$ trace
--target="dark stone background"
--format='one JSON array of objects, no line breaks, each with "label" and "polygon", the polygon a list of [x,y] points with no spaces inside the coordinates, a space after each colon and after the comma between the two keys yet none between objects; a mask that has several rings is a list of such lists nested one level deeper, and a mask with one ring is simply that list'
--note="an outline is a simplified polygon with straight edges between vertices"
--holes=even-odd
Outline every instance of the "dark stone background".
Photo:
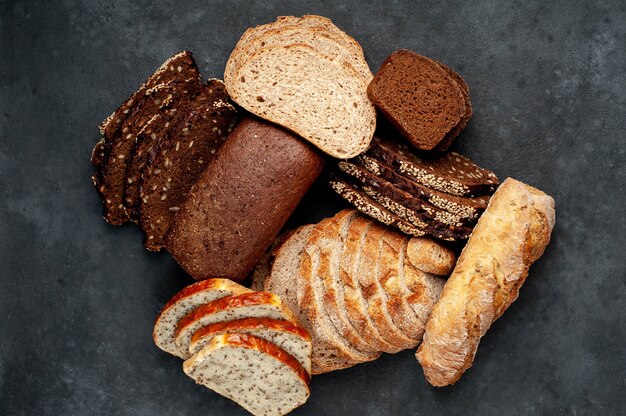
[{"label": "dark stone background", "polygon": [[[220,77],[229,54],[242,32],[249,26],[272,21],[277,15],[315,13],[327,16],[361,42],[373,71],[396,48],[406,47],[442,61],[459,71],[469,83],[475,115],[455,147],[504,178],[511,176],[541,188],[556,199],[557,224],[545,255],[534,266],[518,300],[483,339],[474,366],[454,388],[436,389],[427,385],[412,350],[314,379],[310,401],[294,415],[469,415],[617,415],[626,413],[625,239],[626,15],[624,1],[567,2],[519,1],[511,2],[395,1],[374,5],[364,3],[243,1],[138,1],[126,2],[65,0],[52,2],[0,1],[0,415],[217,415],[244,414],[234,403],[196,385],[182,373],[180,361],[157,350],[150,338],[154,315],[171,295],[191,282],[167,255],[144,251],[137,227],[112,228],[102,221],[100,202],[90,183],[90,151],[98,139],[97,125],[165,59],[181,49],[192,49],[205,77]],[[345,205],[318,183],[300,206],[290,225],[321,219]]]}]

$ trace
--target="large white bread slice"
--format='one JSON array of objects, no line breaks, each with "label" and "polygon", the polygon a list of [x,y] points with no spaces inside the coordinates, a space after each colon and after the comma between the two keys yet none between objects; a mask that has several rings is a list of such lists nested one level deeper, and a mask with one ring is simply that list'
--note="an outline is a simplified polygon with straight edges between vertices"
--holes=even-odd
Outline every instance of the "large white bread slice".
[{"label": "large white bread slice", "polygon": [[366,150],[372,138],[376,124],[374,108],[366,94],[367,83],[352,65],[342,60],[335,61],[324,55],[322,51],[304,42],[270,47],[257,46],[258,50],[241,64],[235,74],[225,74],[225,85],[233,100],[253,114],[283,126],[299,135],[330,155],[339,158],[348,158],[356,156]]},{"label": "large white bread slice", "polygon": [[282,416],[305,403],[309,396],[309,375],[296,359],[280,348],[268,341],[247,334],[222,334],[213,338],[209,344],[191,358],[184,362],[183,371],[196,382],[234,401],[255,416]]},{"label": "large white bread slice", "polygon": [[299,363],[311,374],[311,356],[312,348],[311,339],[308,333],[302,328],[296,324],[288,321],[265,318],[244,318],[239,320],[215,323],[201,328],[193,334],[189,350],[190,355],[194,355],[211,342],[214,337],[227,333],[237,333],[251,335],[265,340],[271,342],[284,350],[298,360]]},{"label": "large white bread slice", "polygon": [[180,319],[193,310],[202,305],[227,296],[236,295],[250,292],[250,290],[228,279],[207,279],[188,286],[171,298],[162,309],[155,322],[153,333],[153,338],[156,345],[161,349],[169,353],[182,358],[187,355],[187,351],[182,351],[175,345],[175,335],[177,326]]},{"label": "large white bread slice", "polygon": [[201,306],[187,314],[179,321],[176,332],[175,341],[177,346],[185,358],[189,358],[189,346],[193,335],[198,329],[214,323],[235,320],[245,318],[267,318],[297,322],[294,315],[280,297],[268,292],[251,292],[239,295],[222,298]]}]

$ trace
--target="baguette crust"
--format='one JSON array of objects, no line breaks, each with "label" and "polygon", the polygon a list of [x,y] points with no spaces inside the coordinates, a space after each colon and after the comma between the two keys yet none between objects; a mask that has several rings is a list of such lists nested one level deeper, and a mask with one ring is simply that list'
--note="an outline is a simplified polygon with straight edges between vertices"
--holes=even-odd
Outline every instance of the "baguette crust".
[{"label": "baguette crust", "polygon": [[526,279],[530,265],[542,255],[549,241],[555,220],[554,200],[543,192],[510,178],[503,183],[490,200],[489,206],[479,221],[461,255],[452,274],[445,285],[441,298],[433,310],[427,325],[424,340],[416,355],[423,368],[427,379],[433,386],[443,386],[455,383],[472,364],[480,339],[517,297],[521,286]]}]

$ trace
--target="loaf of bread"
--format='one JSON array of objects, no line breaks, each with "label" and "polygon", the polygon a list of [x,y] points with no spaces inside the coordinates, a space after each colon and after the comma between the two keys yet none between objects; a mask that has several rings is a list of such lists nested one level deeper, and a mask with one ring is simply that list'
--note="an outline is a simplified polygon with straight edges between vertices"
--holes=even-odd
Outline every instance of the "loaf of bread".
[{"label": "loaf of bread", "polygon": [[416,355],[427,379],[433,386],[443,386],[455,383],[471,365],[480,341],[491,325],[509,306],[518,296],[519,289],[526,279],[530,265],[540,257],[549,241],[555,220],[554,200],[544,193],[511,178],[505,180],[492,197],[486,210],[482,215],[445,286],[444,290],[428,321],[423,341]]},{"label": "loaf of bread", "polygon": [[322,170],[324,161],[321,155],[308,144],[282,128],[255,118],[246,118],[236,127],[192,188],[185,202],[181,207],[169,231],[166,242],[167,249],[184,269],[197,280],[213,277],[228,278],[241,282],[248,276],[266,249],[272,242],[296,206]]}]

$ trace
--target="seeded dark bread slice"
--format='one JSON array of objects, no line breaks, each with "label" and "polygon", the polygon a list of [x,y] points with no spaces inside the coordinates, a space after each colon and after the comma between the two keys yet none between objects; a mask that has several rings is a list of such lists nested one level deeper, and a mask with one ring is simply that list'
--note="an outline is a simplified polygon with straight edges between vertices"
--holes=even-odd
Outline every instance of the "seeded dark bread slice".
[{"label": "seeded dark bread slice", "polygon": [[499,182],[495,174],[489,170],[479,167],[466,157],[454,152],[450,152],[433,156],[428,158],[418,156],[405,145],[395,141],[383,140],[375,138],[367,154],[391,167],[399,173],[428,187],[449,194],[459,196],[473,196],[489,194],[493,193]]},{"label": "seeded dark bread slice", "polygon": [[184,372],[196,382],[234,401],[255,416],[282,416],[305,403],[309,396],[309,375],[294,357],[274,344],[265,340],[251,335],[227,333],[214,337],[208,345],[182,365]]},{"label": "seeded dark bread slice", "polygon": [[360,333],[356,329],[348,318],[344,302],[343,289],[344,285],[340,277],[340,264],[345,245],[345,241],[351,222],[359,215],[355,209],[339,213],[326,223],[325,229],[317,229],[313,232],[321,233],[315,247],[319,250],[320,263],[316,277],[320,279],[323,296],[323,307],[337,331],[341,335],[353,346],[360,351],[376,353],[381,352],[378,348]]},{"label": "seeded dark bread slice", "polygon": [[458,73],[447,66],[439,62],[437,62],[457,85],[463,97],[465,105],[465,112],[461,119],[437,146],[434,150],[443,151],[447,150],[454,140],[467,125],[472,116],[473,112],[472,106],[469,97],[469,88],[465,81]]},{"label": "seeded dark bread slice", "polygon": [[134,222],[138,222],[139,218],[140,187],[144,170],[148,164],[150,155],[157,151],[157,147],[165,147],[164,143],[168,138],[168,131],[180,123],[194,110],[206,102],[210,102],[215,99],[213,89],[215,82],[210,81],[206,84],[194,82],[186,83],[173,92],[163,111],[153,117],[136,137],[127,166],[124,188],[124,206],[129,217]]},{"label": "seeded dark bread slice", "polygon": [[192,356],[208,345],[213,338],[219,335],[227,333],[237,333],[251,335],[265,340],[271,342],[296,358],[309,374],[311,373],[311,356],[312,348],[311,339],[308,333],[302,328],[296,324],[288,321],[263,318],[245,318],[237,320],[215,323],[201,328],[193,334],[189,348],[189,352]]},{"label": "seeded dark bread slice", "polygon": [[433,222],[455,227],[460,227],[470,222],[468,220],[440,208],[434,206],[428,202],[418,198],[387,181],[370,172],[366,169],[359,165],[348,161],[342,161],[337,164],[338,169],[352,178],[357,181],[363,186],[370,187],[383,196],[392,200],[412,211],[425,222]]},{"label": "seeded dark bread slice", "polygon": [[[221,81],[216,79],[207,81],[205,93],[206,99],[197,101],[197,107],[190,110],[186,117],[170,128],[167,134],[159,140],[158,146],[151,148],[148,163],[143,171],[140,192],[140,225],[146,236],[144,245],[150,250],[157,251],[164,247],[166,234],[174,217],[187,197],[191,187],[195,184],[209,162],[214,156],[217,150],[224,142],[238,120],[238,114],[230,102]],[[206,274],[203,278],[212,275]]]},{"label": "seeded dark bread slice", "polygon": [[329,184],[332,189],[341,197],[352,204],[362,213],[377,220],[383,224],[395,227],[399,229],[406,234],[414,236],[423,236],[426,234],[424,230],[419,229],[403,219],[391,212],[374,201],[355,185],[339,178],[335,177],[331,177]]},{"label": "seeded dark bread slice", "polygon": [[441,192],[427,187],[398,173],[392,168],[378,160],[365,154],[364,153],[351,161],[366,169],[372,173],[415,197],[427,202],[436,207],[449,212],[454,215],[467,221],[475,221],[487,206],[489,199],[489,195],[482,195],[474,197],[462,197]]},{"label": "seeded dark bread slice", "polygon": [[373,220],[359,214],[350,224],[344,244],[340,267],[340,276],[343,289],[343,303],[348,318],[353,327],[379,351],[394,353],[404,349],[392,343],[383,336],[368,313],[368,303],[361,293],[362,289],[357,274],[363,252],[363,247],[368,230]]},{"label": "seeded dark bread slice", "polygon": [[319,50],[303,43],[284,46],[261,48],[241,66],[233,79],[226,78],[226,85],[234,101],[252,113],[289,129],[332,156],[340,158],[350,158],[364,151],[370,143],[376,124],[375,110],[367,97],[365,82],[351,65],[330,60]]},{"label": "seeded dark bread slice", "polygon": [[178,323],[183,317],[200,306],[221,298],[250,292],[250,290],[230,280],[224,279],[208,279],[188,286],[179,292],[168,301],[162,309],[155,322],[153,333],[153,339],[156,345],[164,351],[182,358],[187,354],[182,352],[175,344],[175,336]]},{"label": "seeded dark bread slice", "polygon": [[202,327],[215,323],[246,318],[267,318],[297,322],[295,315],[279,297],[271,293],[262,291],[246,293],[220,298],[196,308],[179,320],[176,331],[175,342],[179,352],[186,358],[190,357],[189,348],[193,334]]},{"label": "seeded dark bread slice", "polygon": [[433,150],[455,126],[460,122],[466,111],[464,98],[458,85],[437,62],[411,51],[400,49],[391,54],[384,62],[368,87],[368,96],[377,108],[414,147],[423,150]]}]

